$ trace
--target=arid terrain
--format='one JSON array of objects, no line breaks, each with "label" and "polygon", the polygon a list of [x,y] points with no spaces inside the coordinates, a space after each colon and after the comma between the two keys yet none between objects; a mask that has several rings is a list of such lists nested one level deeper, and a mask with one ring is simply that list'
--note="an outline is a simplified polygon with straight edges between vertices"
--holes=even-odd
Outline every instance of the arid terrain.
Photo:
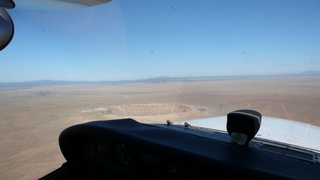
[{"label": "arid terrain", "polygon": [[84,84],[13,87],[6,87],[0,88],[0,179],[37,179],[57,168],[65,161],[59,149],[58,140],[59,135],[62,130],[72,125],[95,120],[104,120],[130,117],[144,123],[164,123],[168,118],[172,121],[180,121],[225,115],[234,110],[243,109],[253,109],[261,112],[263,116],[275,117],[293,120],[320,126],[320,77],[316,76],[289,76],[285,77],[256,77],[215,79],[203,78],[175,81],[162,81],[149,83],[141,82],[113,85],[109,84]]}]

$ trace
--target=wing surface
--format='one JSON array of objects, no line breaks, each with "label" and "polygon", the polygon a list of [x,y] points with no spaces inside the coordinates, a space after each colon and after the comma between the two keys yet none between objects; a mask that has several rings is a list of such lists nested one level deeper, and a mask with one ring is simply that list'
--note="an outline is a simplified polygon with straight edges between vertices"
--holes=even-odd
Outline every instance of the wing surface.
[{"label": "wing surface", "polygon": [[14,1],[16,5],[15,9],[26,11],[43,12],[53,12],[66,11],[78,9],[97,5],[109,2],[112,0],[16,0]]}]

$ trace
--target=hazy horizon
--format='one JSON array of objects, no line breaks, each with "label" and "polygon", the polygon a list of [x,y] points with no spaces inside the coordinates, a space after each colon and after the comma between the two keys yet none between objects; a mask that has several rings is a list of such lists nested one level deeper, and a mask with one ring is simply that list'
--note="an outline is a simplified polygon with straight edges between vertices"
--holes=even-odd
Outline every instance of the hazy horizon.
[{"label": "hazy horizon", "polygon": [[21,83],[36,82],[43,81],[62,82],[86,82],[90,83],[109,82],[115,82],[128,81],[130,82],[147,80],[166,79],[179,79],[196,78],[194,79],[200,78],[198,79],[205,78],[237,78],[256,77],[275,77],[280,76],[278,77],[289,76],[320,76],[320,71],[303,71],[305,72],[286,74],[263,74],[243,75],[228,75],[222,76],[224,75],[208,76],[189,76],[179,77],[163,76],[159,76],[146,78],[136,79],[131,79],[111,80],[101,80],[93,81],[95,80],[90,81],[78,80],[65,80],[59,79],[61,80],[47,79],[38,79],[27,81],[19,81],[1,82],[0,80],[0,83],[4,84],[9,83]]}]

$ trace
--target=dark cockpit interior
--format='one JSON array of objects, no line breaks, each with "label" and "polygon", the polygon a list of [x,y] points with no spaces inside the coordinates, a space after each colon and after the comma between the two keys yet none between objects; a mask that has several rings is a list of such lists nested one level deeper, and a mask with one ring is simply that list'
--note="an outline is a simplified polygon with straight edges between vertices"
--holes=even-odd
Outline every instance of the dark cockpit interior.
[{"label": "dark cockpit interior", "polygon": [[[143,124],[131,119],[118,119],[120,120],[98,121],[73,126],[66,129],[62,132],[59,138],[59,142],[62,153],[67,161],[57,170],[40,179],[185,179],[202,179],[206,178],[215,179],[232,179],[236,178],[253,179],[318,179],[317,175],[320,170],[320,165],[317,159],[318,154],[309,152],[290,149],[265,143],[259,148],[252,148],[263,142],[256,140],[251,140],[248,146],[228,142],[221,139],[229,139],[228,133],[211,130],[210,134],[214,137],[220,137],[220,139],[215,138],[210,138],[192,133],[201,130],[188,127],[180,127],[168,128],[175,126],[169,123],[165,125],[157,125]],[[186,129],[183,131],[174,130],[179,128]]]}]

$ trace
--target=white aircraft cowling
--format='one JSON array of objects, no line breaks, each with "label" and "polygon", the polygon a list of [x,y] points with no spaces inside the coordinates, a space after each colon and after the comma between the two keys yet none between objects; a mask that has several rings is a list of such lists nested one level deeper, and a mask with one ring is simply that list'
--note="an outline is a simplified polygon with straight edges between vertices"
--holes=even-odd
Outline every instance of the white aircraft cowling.
[{"label": "white aircraft cowling", "polygon": [[[260,129],[255,137],[270,140],[302,147],[316,150],[320,152],[320,127],[309,124],[288,120],[284,119],[269,117],[262,117]],[[185,122],[189,123],[192,126],[196,126],[209,128],[223,131],[227,131],[226,127],[227,121],[227,116],[221,116],[217,117],[207,118],[202,119],[192,120],[174,123],[177,124],[182,124]]]}]

